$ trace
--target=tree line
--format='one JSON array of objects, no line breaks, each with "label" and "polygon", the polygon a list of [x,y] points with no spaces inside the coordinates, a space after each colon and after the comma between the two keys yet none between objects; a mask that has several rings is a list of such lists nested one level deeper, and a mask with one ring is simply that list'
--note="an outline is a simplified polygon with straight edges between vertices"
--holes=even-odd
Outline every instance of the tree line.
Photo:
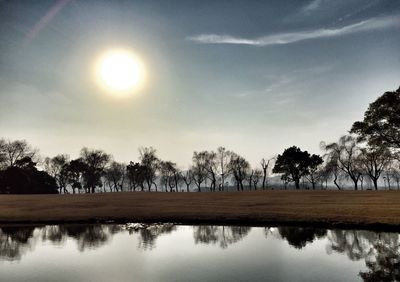
[{"label": "tree line", "polygon": [[[244,157],[223,147],[212,150],[197,151],[193,153],[191,166],[183,171],[175,162],[158,158],[155,148],[149,147],[139,148],[139,160],[126,164],[115,161],[111,155],[101,150],[83,148],[78,158],[72,159],[66,154],[61,154],[51,158],[40,159],[38,151],[34,149],[24,140],[10,140],[0,139],[0,193],[13,194],[46,193],[83,193],[133,191],[158,191],[173,192],[208,191],[245,190],[270,189],[280,186],[286,189],[290,188],[325,189],[332,186],[340,190],[345,189],[351,183],[355,190],[364,189],[369,182],[377,191],[380,185],[390,189],[395,188],[400,189],[400,89],[387,92],[369,105],[362,121],[355,122],[347,135],[340,137],[337,142],[329,143],[321,142],[322,155],[311,154],[295,146],[285,149],[283,153],[271,158],[262,158],[258,167],[252,167]],[[280,175],[281,184],[270,185],[271,174]]]}]

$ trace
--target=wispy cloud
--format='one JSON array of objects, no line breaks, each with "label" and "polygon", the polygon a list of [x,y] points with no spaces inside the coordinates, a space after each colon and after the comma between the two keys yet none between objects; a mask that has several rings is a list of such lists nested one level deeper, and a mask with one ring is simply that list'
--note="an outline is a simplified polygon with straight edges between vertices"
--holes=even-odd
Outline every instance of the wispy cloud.
[{"label": "wispy cloud", "polygon": [[305,31],[274,34],[260,37],[253,39],[237,37],[229,35],[207,34],[203,34],[189,37],[186,39],[203,44],[234,44],[241,45],[264,46],[278,45],[294,43],[299,41],[326,38],[337,37],[350,34],[399,26],[400,26],[400,18],[399,14],[394,16],[389,16],[385,17],[373,18],[337,28],[324,28]]},{"label": "wispy cloud", "polygon": [[319,9],[322,4],[323,4],[324,0],[313,0],[310,2],[302,8],[302,12],[308,12],[313,11]]}]

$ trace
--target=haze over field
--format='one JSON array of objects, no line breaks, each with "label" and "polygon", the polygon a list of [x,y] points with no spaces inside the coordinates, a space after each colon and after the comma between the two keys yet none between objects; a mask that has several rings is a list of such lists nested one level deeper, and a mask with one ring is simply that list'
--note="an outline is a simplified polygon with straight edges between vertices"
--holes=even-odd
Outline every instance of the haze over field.
[{"label": "haze over field", "polygon": [[[334,141],[348,130],[355,120],[360,120],[369,103],[386,91],[398,89],[400,73],[400,2],[391,0],[356,0],[258,1],[94,1],[63,0],[59,1],[0,1],[0,136],[12,139],[26,139],[41,150],[41,154],[52,156],[62,152],[77,157],[82,146],[101,148],[114,155],[116,160],[127,162],[138,157],[137,148],[142,145],[158,148],[160,158],[176,160],[180,166],[188,166],[194,150],[214,149],[222,145],[247,157],[252,164],[258,164],[261,155],[270,156],[294,144],[312,152],[319,152],[319,140]],[[101,55],[111,49],[123,49],[132,52],[143,67],[142,84],[123,97],[109,93],[99,86],[94,69]],[[126,85],[120,81],[117,86]]]}]

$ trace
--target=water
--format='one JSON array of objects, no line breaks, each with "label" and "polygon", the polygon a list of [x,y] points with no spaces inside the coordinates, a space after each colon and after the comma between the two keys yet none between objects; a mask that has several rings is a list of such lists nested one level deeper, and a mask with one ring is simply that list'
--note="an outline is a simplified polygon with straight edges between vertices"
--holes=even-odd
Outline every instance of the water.
[{"label": "water", "polygon": [[400,242],[398,233],[380,233],[356,230],[331,230],[307,228],[287,227],[201,226],[187,226],[168,224],[151,225],[137,224],[114,225],[78,225],[7,227],[0,227],[0,281],[177,281],[378,281],[398,281],[400,277]]}]

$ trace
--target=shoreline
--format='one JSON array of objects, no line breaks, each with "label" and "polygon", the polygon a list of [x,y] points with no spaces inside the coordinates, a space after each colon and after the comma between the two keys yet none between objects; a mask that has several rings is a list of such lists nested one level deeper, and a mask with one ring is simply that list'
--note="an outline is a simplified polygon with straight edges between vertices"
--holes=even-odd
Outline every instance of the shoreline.
[{"label": "shoreline", "polygon": [[294,226],[333,229],[364,229],[378,231],[400,231],[400,192],[396,191],[301,191],[269,190],[267,191],[233,192],[170,193],[162,192],[130,192],[64,195],[0,195],[0,225],[86,224],[101,223],[117,224],[131,222],[156,223],[167,223],[195,225],[234,225],[259,226]]}]

